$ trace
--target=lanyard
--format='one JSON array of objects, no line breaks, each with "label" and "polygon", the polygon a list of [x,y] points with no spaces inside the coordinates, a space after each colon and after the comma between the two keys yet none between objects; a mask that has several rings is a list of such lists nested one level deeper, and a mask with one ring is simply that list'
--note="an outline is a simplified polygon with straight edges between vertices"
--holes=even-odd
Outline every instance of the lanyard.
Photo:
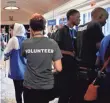
[{"label": "lanyard", "polygon": [[72,39],[74,38],[74,29],[69,29],[69,33]]},{"label": "lanyard", "polygon": [[69,33],[72,40],[72,45],[74,49],[74,40],[73,40],[75,35],[74,34],[74,29],[69,29]]}]

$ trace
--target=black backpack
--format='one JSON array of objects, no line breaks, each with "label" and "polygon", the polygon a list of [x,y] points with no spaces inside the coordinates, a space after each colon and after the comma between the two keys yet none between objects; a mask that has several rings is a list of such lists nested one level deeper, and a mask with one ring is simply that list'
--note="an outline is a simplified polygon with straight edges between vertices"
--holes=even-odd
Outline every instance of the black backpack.
[{"label": "black backpack", "polygon": [[77,61],[81,61],[82,59],[82,58],[83,44],[84,37],[85,35],[84,34],[85,30],[83,31],[79,31],[77,32],[76,41],[76,57]]}]

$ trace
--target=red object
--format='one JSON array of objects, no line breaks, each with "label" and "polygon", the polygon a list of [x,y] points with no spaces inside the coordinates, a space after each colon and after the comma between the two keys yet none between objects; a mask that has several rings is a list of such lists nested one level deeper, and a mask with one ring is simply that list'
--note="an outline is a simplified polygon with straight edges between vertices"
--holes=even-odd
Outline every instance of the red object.
[{"label": "red object", "polygon": [[96,5],[96,1],[95,0],[91,0],[90,3],[91,6],[95,6]]}]

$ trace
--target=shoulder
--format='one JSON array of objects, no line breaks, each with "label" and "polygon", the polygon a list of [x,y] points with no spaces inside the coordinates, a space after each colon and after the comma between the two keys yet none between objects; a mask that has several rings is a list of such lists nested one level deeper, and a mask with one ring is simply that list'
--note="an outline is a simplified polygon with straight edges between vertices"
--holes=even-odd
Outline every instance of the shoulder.
[{"label": "shoulder", "polygon": [[110,40],[110,35],[107,35],[109,36],[105,36],[102,40],[102,43],[109,42]]},{"label": "shoulder", "polygon": [[88,23],[89,27],[96,27],[94,28],[98,27],[101,28],[101,26],[98,22],[94,21],[92,21]]},{"label": "shoulder", "polygon": [[86,23],[82,25],[77,26],[79,27],[83,27],[89,24],[87,23]]},{"label": "shoulder", "polygon": [[17,37],[13,36],[13,37],[9,39],[9,43],[12,42],[14,43],[17,42]]},{"label": "shoulder", "polygon": [[57,45],[57,43],[54,39],[48,38],[48,42],[54,45]]},{"label": "shoulder", "polygon": [[50,47],[54,48],[58,47],[58,43],[54,40],[50,38],[49,37],[47,41],[48,47]]},{"label": "shoulder", "polygon": [[87,23],[83,25],[81,25],[78,27],[78,31],[83,31],[87,29],[88,23]]},{"label": "shoulder", "polygon": [[58,31],[62,31],[69,30],[68,26],[66,25],[65,24],[62,28],[58,29]]},{"label": "shoulder", "polygon": [[31,41],[30,37],[29,39],[25,39],[23,42],[23,44],[27,44],[31,42]]}]

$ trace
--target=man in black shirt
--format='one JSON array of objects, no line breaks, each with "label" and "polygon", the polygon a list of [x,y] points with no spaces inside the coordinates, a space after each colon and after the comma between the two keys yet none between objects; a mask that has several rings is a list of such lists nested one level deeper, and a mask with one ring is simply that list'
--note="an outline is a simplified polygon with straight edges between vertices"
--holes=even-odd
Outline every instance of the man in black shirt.
[{"label": "man in black shirt", "polygon": [[[58,74],[58,78],[57,82],[59,82],[59,86],[61,91],[60,92],[59,102],[57,103],[68,103],[70,98],[70,96],[71,98],[73,91],[75,95],[75,93],[76,87],[75,89],[76,79],[76,71],[77,67],[75,59],[75,40],[76,32],[73,28],[74,26],[79,24],[80,20],[80,15],[79,11],[75,10],[76,9],[72,9],[67,12],[67,25],[64,26],[58,30],[56,36],[56,40],[60,48],[63,55],[62,62],[63,68],[62,72]],[[75,99],[75,96],[74,97]]]},{"label": "man in black shirt", "polygon": [[79,85],[79,91],[78,100],[80,100],[76,103],[81,103],[85,102],[83,100],[84,94],[87,89],[89,82],[90,84],[95,77],[95,74],[92,72],[95,67],[96,57],[96,53],[100,46],[100,42],[104,36],[102,32],[102,26],[104,26],[106,22],[107,17],[108,19],[108,14],[106,10],[100,7],[98,7],[94,9],[91,14],[92,18],[92,21],[80,26],[79,25],[77,36],[77,60],[79,61],[79,65],[80,69],[86,69],[87,71],[90,70],[91,70],[91,71],[88,78],[84,80],[79,80],[78,87]]}]

